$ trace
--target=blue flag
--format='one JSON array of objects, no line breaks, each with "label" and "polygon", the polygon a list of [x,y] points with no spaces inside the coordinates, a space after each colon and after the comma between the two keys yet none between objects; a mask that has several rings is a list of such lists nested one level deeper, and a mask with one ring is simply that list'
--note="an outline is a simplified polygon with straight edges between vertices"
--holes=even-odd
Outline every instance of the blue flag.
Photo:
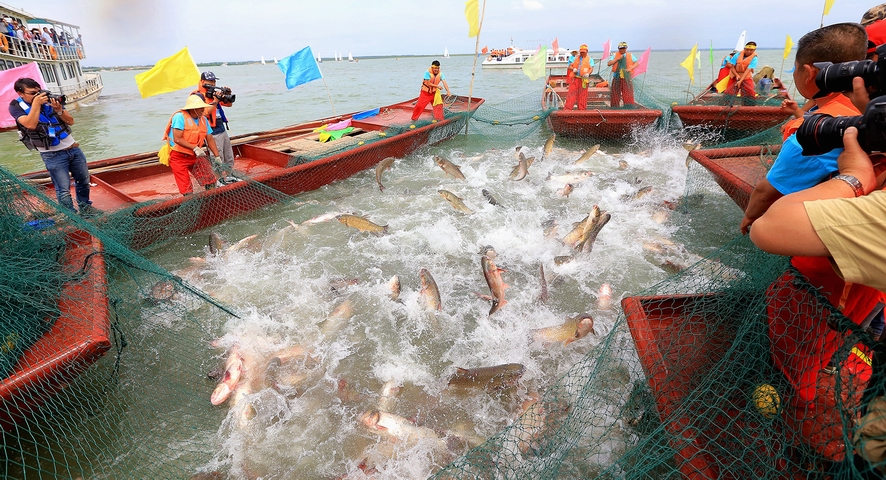
[{"label": "blue flag", "polygon": [[288,89],[291,89],[299,85],[307,83],[314,80],[322,78],[322,74],[309,46],[289,56],[284,58],[277,63],[279,67],[285,75],[285,82]]}]

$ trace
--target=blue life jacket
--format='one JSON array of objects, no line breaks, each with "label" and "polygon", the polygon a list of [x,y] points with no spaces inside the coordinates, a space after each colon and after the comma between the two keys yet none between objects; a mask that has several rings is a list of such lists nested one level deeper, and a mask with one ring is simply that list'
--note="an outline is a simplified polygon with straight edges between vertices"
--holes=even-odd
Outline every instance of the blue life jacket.
[{"label": "blue life jacket", "polygon": [[[24,128],[17,120],[16,122],[20,135],[20,140],[24,143],[27,148],[32,150],[38,147],[47,149],[59,144],[61,140],[69,136],[71,131],[70,127],[62,121],[55,112],[51,105],[45,103],[41,109],[37,127],[33,129]],[[19,96],[17,100],[26,115],[31,113],[31,105],[28,104]]]}]

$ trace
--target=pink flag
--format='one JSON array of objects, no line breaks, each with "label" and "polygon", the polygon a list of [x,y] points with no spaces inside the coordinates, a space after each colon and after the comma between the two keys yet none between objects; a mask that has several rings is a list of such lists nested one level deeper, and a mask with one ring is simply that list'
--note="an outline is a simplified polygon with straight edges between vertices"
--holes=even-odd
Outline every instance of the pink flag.
[{"label": "pink flag", "polygon": [[636,76],[647,71],[647,66],[649,57],[651,50],[650,46],[641,56],[638,61],[637,65],[632,72],[632,78],[636,77]]},{"label": "pink flag", "polygon": [[605,60],[604,61],[609,58],[610,54],[610,40],[612,39],[608,39],[603,45],[603,53],[602,60]]},{"label": "pink flag", "polygon": [[541,48],[541,45],[539,44],[536,51],[535,52],[536,54],[540,52]]},{"label": "pink flag", "polygon": [[552,43],[553,51],[554,55],[557,55],[559,52],[559,47],[558,40],[559,39],[555,38]]},{"label": "pink flag", "polygon": [[[14,84],[17,79],[25,77],[33,79],[39,83],[45,89],[45,84],[38,65],[35,61],[27,64],[4,71],[0,71],[0,105],[8,106],[10,102],[20,96],[14,90]],[[9,115],[8,108],[0,108],[0,128],[14,127],[16,124],[14,119]]]}]

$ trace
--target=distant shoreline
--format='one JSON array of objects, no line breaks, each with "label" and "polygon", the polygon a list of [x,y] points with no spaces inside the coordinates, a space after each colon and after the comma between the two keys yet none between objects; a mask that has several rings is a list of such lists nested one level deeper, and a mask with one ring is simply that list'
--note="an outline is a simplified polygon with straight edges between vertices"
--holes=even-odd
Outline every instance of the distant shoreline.
[{"label": "distant shoreline", "polygon": [[[81,67],[85,71],[93,72],[102,70],[107,71],[120,71],[149,70],[154,65],[135,65],[131,66],[95,66]],[[354,60],[368,60],[398,58],[415,58],[430,57],[443,58],[442,54],[414,54],[410,55],[380,55],[362,56]],[[217,62],[198,63],[197,66],[201,68],[206,67],[213,67],[220,66],[225,62],[228,66],[241,65],[254,65],[261,64],[261,60],[251,60],[247,61]],[[661,49],[655,51],[662,52],[689,51],[685,49]],[[450,57],[473,57],[471,53],[464,54],[450,54]],[[783,50],[783,48],[760,48],[760,50]],[[321,57],[322,61],[334,62],[333,58],[327,58]],[[731,50],[730,48],[713,48],[718,51]],[[602,51],[590,51],[591,54],[598,53],[602,53]],[[709,48],[699,48],[699,51],[709,50]],[[484,54],[477,54],[480,56],[486,55]]]}]

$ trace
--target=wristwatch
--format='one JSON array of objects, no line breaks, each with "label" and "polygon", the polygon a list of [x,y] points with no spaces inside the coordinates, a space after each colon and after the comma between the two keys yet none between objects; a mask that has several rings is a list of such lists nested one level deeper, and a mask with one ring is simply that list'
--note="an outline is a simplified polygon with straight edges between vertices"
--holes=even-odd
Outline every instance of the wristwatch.
[{"label": "wristwatch", "polygon": [[856,177],[850,175],[840,174],[831,178],[838,179],[845,182],[854,189],[855,197],[859,197],[864,195],[864,191],[863,187],[861,183]]}]

